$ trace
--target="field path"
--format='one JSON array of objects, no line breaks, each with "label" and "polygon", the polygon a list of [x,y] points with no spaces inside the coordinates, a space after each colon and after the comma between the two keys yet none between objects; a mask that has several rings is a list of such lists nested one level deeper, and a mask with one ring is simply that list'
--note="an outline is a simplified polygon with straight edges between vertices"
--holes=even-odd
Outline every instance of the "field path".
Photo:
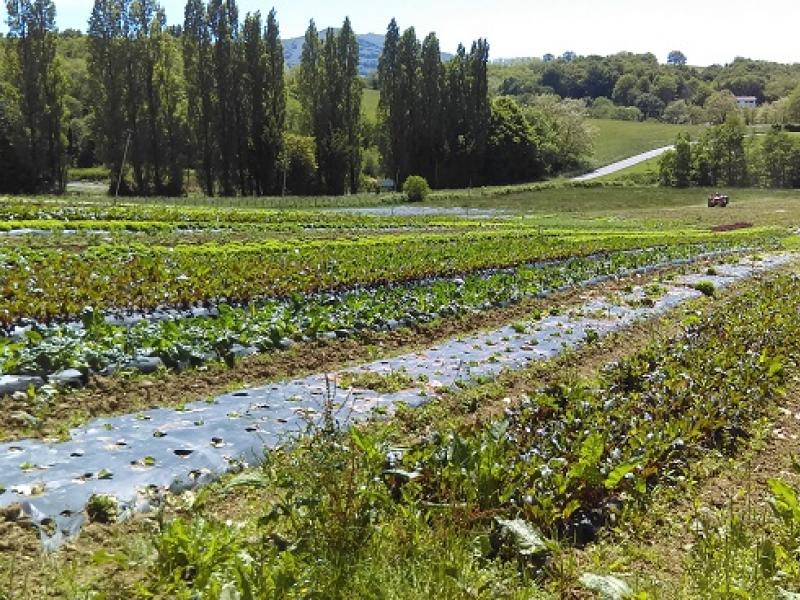
[{"label": "field path", "polygon": [[665,146],[648,151],[625,159],[600,168],[589,173],[573,178],[573,181],[586,181],[595,179],[612,174],[659,156],[660,156],[675,146]]},{"label": "field path", "polygon": [[[422,351],[373,362],[332,375],[321,374],[228,393],[210,401],[192,403],[178,409],[156,409],[137,414],[98,419],[72,431],[69,441],[53,443],[33,439],[0,444],[0,507],[22,502],[23,511],[39,524],[44,548],[53,549],[79,530],[84,521],[83,510],[93,493],[117,497],[122,513],[147,512],[165,489],[174,492],[196,488],[244,465],[261,462],[265,451],[320,423],[328,405],[342,427],[381,414],[390,414],[398,402],[417,407],[442,388],[497,374],[504,369],[521,370],[534,361],[547,360],[584,343],[588,337],[603,336],[641,320],[655,318],[701,294],[691,287],[700,280],[710,281],[720,288],[787,263],[792,257],[784,253],[753,262],[745,258],[736,263],[718,265],[715,276],[701,272],[680,277],[651,302],[642,302],[646,293],[639,287],[620,298],[594,299],[570,313],[454,339]],[[411,380],[409,389],[390,394],[335,385],[346,374],[370,373],[384,375],[403,370]]]}]

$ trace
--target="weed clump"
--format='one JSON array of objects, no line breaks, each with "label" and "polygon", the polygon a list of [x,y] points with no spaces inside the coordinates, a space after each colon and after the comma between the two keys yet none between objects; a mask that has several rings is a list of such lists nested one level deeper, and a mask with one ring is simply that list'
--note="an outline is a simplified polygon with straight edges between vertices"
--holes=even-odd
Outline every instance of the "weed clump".
[{"label": "weed clump", "polygon": [[697,290],[707,297],[711,297],[715,296],[716,288],[713,282],[707,281],[700,281],[693,285],[693,289]]}]

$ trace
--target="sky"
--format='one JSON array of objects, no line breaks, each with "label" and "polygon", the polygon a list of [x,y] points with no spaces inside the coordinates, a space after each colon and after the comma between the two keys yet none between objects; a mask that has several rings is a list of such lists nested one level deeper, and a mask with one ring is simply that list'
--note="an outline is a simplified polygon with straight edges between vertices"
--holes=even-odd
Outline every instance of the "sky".
[{"label": "sky", "polygon": [[[338,25],[349,15],[357,33],[382,33],[393,16],[402,28],[414,26],[421,38],[432,30],[438,33],[444,51],[453,51],[459,42],[469,45],[474,38],[485,37],[489,40],[492,59],[539,56],[548,53],[559,55],[568,50],[581,54],[611,54],[619,51],[652,52],[663,62],[671,49],[682,50],[692,65],[725,64],[738,56],[783,62],[800,62],[800,38],[797,31],[800,3],[796,0],[584,0],[397,0],[393,2],[378,0],[273,0],[274,4],[257,0],[239,0],[240,15],[258,10],[265,14],[272,6],[276,8],[283,38],[302,36],[310,18],[314,18],[319,28]],[[55,0],[59,28],[85,28],[92,6],[92,0]],[[182,23],[184,0],[161,0],[170,23]],[[0,14],[5,23],[5,8],[0,8]]]}]

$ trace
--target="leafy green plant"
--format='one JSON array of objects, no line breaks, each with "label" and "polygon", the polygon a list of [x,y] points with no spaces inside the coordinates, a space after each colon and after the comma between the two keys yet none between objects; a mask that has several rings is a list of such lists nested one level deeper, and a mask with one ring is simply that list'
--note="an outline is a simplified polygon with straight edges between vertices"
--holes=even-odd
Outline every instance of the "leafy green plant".
[{"label": "leafy green plant", "polygon": [[692,287],[696,290],[700,292],[704,295],[708,297],[712,297],[715,295],[716,289],[715,285],[709,281],[702,281],[695,283]]},{"label": "leafy green plant", "polygon": [[428,182],[421,176],[412,175],[407,178],[403,184],[402,190],[406,195],[409,202],[419,202],[423,201],[427,198],[431,191]]}]

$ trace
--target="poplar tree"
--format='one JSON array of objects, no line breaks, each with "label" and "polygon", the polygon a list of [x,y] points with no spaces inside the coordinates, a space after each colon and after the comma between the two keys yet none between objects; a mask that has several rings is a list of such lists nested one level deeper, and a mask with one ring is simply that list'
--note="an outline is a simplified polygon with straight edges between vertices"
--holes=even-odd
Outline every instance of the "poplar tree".
[{"label": "poplar tree", "polygon": [[262,30],[261,14],[257,11],[254,15],[248,14],[245,19],[242,34],[242,41],[244,49],[244,71],[243,76],[245,99],[249,115],[247,126],[248,132],[247,136],[248,140],[247,161],[251,191],[260,195],[264,193],[268,186],[265,180],[265,172],[267,164],[267,130],[266,107],[267,79],[267,55]]},{"label": "poplar tree", "polygon": [[210,196],[214,194],[215,169],[213,124],[214,116],[214,101],[213,72],[211,67],[212,49],[208,10],[202,0],[188,0],[185,10],[182,44],[184,73],[186,85],[189,141],[189,162],[197,168],[198,179],[206,194]]},{"label": "poplar tree", "polygon": [[7,5],[8,36],[15,51],[12,55],[16,62],[12,77],[18,91],[19,112],[25,133],[25,153],[37,189],[62,193],[65,187],[65,147],[64,124],[66,120],[64,101],[65,90],[59,62],[56,56],[57,31],[55,24],[56,9],[52,0],[8,0]]},{"label": "poplar tree", "polygon": [[362,83],[358,75],[358,45],[348,18],[338,35],[333,29],[328,29],[322,41],[312,20],[306,33],[299,75],[298,90],[301,101],[305,108],[307,130],[315,139],[318,184],[321,190],[328,194],[339,195],[349,190],[353,192],[357,190],[360,172],[361,110]]},{"label": "poplar tree", "polygon": [[381,145],[385,164],[388,171],[397,180],[395,184],[400,185],[399,172],[403,151],[404,129],[405,125],[402,114],[399,66],[399,48],[400,33],[396,20],[392,19],[387,29],[383,51],[379,59],[378,68],[378,87],[380,91],[379,110],[379,116],[383,132]]},{"label": "poplar tree", "polygon": [[420,95],[419,104],[421,175],[425,177],[434,188],[440,187],[440,172],[445,143],[444,136],[445,131],[444,124],[443,96],[444,92],[444,69],[441,59],[441,52],[439,42],[435,34],[431,33],[425,39],[422,45],[421,56]]},{"label": "poplar tree", "polygon": [[213,44],[213,64],[209,65],[213,73],[213,86],[216,100],[213,114],[214,136],[216,143],[216,167],[221,193],[227,197],[235,194],[239,169],[239,133],[236,129],[240,112],[237,70],[238,65],[236,41],[238,37],[238,10],[234,0],[211,0],[209,7],[209,27]]},{"label": "poplar tree", "polygon": [[264,174],[265,193],[276,194],[282,191],[283,186],[278,175],[278,163],[284,149],[284,135],[286,128],[286,108],[287,102],[284,69],[284,54],[275,8],[268,14],[265,36],[265,41],[267,58],[266,83],[266,121],[265,128],[266,150],[265,157]]},{"label": "poplar tree", "polygon": [[342,101],[340,107],[342,115],[342,127],[345,133],[347,152],[347,162],[346,173],[348,177],[348,191],[353,194],[358,190],[361,171],[361,126],[363,85],[359,75],[359,45],[349,19],[347,17],[340,32],[337,46],[340,64],[340,74],[342,78]]}]

